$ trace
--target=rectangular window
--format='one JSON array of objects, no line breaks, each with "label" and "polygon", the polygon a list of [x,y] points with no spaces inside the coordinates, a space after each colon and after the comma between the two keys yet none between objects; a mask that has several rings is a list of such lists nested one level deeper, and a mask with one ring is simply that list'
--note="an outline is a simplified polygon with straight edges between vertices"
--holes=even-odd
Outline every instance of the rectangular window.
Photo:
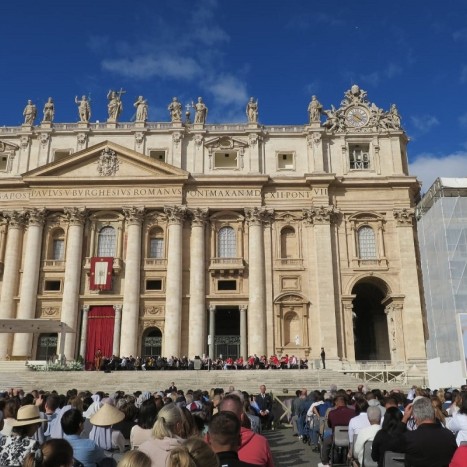
[{"label": "rectangular window", "polygon": [[350,144],[349,147],[349,164],[351,170],[366,170],[370,169],[369,144]]},{"label": "rectangular window", "polygon": [[160,279],[148,279],[146,282],[146,290],[149,291],[161,291],[162,289],[162,280]]},{"label": "rectangular window", "polygon": [[277,166],[278,170],[294,170],[295,166],[294,161],[294,153],[292,152],[282,152],[277,154]]},{"label": "rectangular window", "polygon": [[156,160],[164,162],[166,162],[166,151],[164,150],[149,150],[149,157]]},{"label": "rectangular window", "polygon": [[44,290],[47,291],[60,291],[61,289],[61,281],[59,280],[47,280],[45,281]]},{"label": "rectangular window", "polygon": [[235,151],[224,151],[222,152],[218,152],[214,154],[214,169],[235,169],[238,167],[237,154]]},{"label": "rectangular window", "polygon": [[60,261],[64,259],[64,240],[62,239],[54,239],[53,242],[53,255],[52,259],[56,260],[60,260]]},{"label": "rectangular window", "polygon": [[233,291],[237,290],[237,281],[235,280],[219,280],[218,283],[218,290],[221,291]]},{"label": "rectangular window", "polygon": [[0,171],[7,171],[8,165],[8,156],[2,155],[4,156],[0,156]]},{"label": "rectangular window", "polygon": [[164,258],[164,239],[162,238],[151,238],[150,241],[150,248],[149,257],[152,258]]}]

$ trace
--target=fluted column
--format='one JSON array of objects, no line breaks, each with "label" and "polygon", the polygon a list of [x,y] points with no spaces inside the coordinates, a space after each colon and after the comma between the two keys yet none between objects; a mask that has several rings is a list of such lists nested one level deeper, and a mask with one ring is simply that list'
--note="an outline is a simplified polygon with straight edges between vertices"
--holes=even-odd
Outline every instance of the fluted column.
[{"label": "fluted column", "polygon": [[183,223],[186,213],[186,206],[172,206],[163,208],[168,218],[168,235],[169,239],[167,268],[166,285],[166,303],[165,316],[164,339],[164,353],[167,357],[174,356],[180,356],[181,345],[182,305],[182,243]]},{"label": "fluted column", "polygon": [[65,356],[67,360],[73,360],[75,356],[75,351],[77,335],[76,336],[79,310],[79,295],[82,266],[82,249],[84,225],[86,217],[86,210],[77,208],[66,208],[64,209],[69,225],[67,234],[65,272],[62,301],[61,317],[61,321],[73,329],[74,333],[70,333],[66,335],[64,350]]},{"label": "fluted column", "polygon": [[249,227],[249,288],[248,321],[248,353],[260,355],[266,354],[266,305],[265,282],[264,242],[263,229],[263,222],[267,221],[272,215],[274,211],[261,207],[259,208],[245,209],[245,213]]},{"label": "fluted column", "polygon": [[245,360],[248,358],[247,347],[247,306],[242,304],[239,308],[240,316],[240,354]]},{"label": "fluted column", "polygon": [[197,208],[191,211],[192,217],[191,231],[190,260],[190,291],[189,328],[189,341],[188,354],[191,359],[197,355],[201,356],[206,350],[206,306],[205,299],[206,295],[205,260],[205,225],[208,214],[208,209]]},{"label": "fluted column", "polygon": [[82,321],[81,332],[80,345],[79,354],[85,361],[86,353],[87,339],[88,323],[88,319],[89,305],[83,305],[82,310]]},{"label": "fluted column", "polygon": [[[114,356],[119,356],[120,352],[121,326],[122,316],[122,305],[113,305],[115,312],[114,328],[113,341],[113,348],[112,352]],[[136,352],[132,355],[140,354],[140,352]]]},{"label": "fluted column", "polygon": [[[40,265],[43,228],[46,214],[45,210],[32,209],[28,214],[28,226],[26,248],[27,253],[24,258],[23,271],[21,283],[19,308],[17,315],[17,319],[34,319],[35,317],[38,285]],[[12,355],[31,358],[33,334],[19,333],[21,334],[15,334]]]},{"label": "fluted column", "polygon": [[123,210],[126,218],[127,228],[127,249],[125,257],[125,278],[123,296],[123,305],[121,325],[120,352],[121,356],[140,355],[137,350],[139,329],[140,293],[141,249],[142,223],[144,216],[144,208],[136,207],[124,207]]},{"label": "fluted column", "polygon": [[209,357],[212,361],[213,360],[215,356],[215,327],[216,309],[215,305],[210,305],[209,308],[210,317],[209,320],[209,333],[210,337],[209,352]]},{"label": "fluted column", "polygon": [[[12,211],[4,214],[8,221],[8,227],[3,276],[3,280],[0,303],[0,319],[14,319],[16,310],[15,297],[18,291],[19,271],[21,256],[23,231],[25,222],[25,212]],[[9,354],[10,334],[0,334],[0,359],[4,359]]]}]

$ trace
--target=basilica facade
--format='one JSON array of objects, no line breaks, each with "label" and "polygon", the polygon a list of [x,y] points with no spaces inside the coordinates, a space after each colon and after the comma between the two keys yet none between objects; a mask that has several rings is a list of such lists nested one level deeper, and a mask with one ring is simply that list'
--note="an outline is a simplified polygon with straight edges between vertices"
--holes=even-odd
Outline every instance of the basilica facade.
[{"label": "basilica facade", "polygon": [[[198,111],[193,123],[171,110],[171,122],[149,122],[143,108],[135,123],[118,122],[118,100],[122,96],[109,95],[109,121],[91,124],[80,100],[79,123],[53,123],[53,113],[38,124],[25,112],[25,125],[0,129],[0,320],[42,319],[64,322],[70,330],[61,346],[66,359],[84,358],[89,364],[98,348],[104,355],[225,356],[287,354],[318,360],[323,346],[329,368],[362,361],[380,361],[388,365],[425,363],[426,332],[413,213],[420,189],[417,179],[409,175],[406,150],[408,141],[395,106],[385,112],[369,101],[364,91],[353,85],[340,104],[326,112],[314,96],[309,106],[309,123],[293,126],[259,124],[257,102],[251,99],[247,107],[247,124],[211,124]],[[60,336],[53,333],[0,334],[0,359],[41,359],[58,351]]]}]

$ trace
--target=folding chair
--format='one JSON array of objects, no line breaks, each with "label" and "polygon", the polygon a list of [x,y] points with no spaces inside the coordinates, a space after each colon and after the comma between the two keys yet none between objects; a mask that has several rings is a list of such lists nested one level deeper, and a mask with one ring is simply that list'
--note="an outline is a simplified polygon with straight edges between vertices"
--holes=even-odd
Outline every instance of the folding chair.
[{"label": "folding chair", "polygon": [[405,462],[405,454],[403,453],[399,453],[391,451],[386,451],[385,453],[383,466],[386,467],[403,467]]},{"label": "folding chair", "polygon": [[331,449],[331,457],[333,466],[338,465],[347,465],[347,456],[349,448],[349,441],[348,426],[335,426],[334,432],[333,443]]},{"label": "folding chair", "polygon": [[371,454],[372,452],[372,441],[369,440],[364,443],[364,445],[362,465],[361,467],[378,467],[377,461],[373,461]]}]

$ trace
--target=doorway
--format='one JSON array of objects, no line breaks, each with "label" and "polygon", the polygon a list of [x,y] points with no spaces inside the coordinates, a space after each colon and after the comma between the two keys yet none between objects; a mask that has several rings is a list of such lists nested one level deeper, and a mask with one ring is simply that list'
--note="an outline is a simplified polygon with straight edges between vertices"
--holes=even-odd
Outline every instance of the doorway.
[{"label": "doorway", "polygon": [[162,333],[160,329],[156,327],[150,327],[145,330],[143,334],[142,345],[142,350],[141,355],[143,358],[152,356],[154,357],[161,356],[162,352]]},{"label": "doorway", "polygon": [[238,306],[232,307],[228,307],[216,306],[215,331],[215,335],[214,342],[215,346],[214,353],[215,358],[221,358],[225,359],[229,357],[236,359],[240,356],[240,312]]}]

